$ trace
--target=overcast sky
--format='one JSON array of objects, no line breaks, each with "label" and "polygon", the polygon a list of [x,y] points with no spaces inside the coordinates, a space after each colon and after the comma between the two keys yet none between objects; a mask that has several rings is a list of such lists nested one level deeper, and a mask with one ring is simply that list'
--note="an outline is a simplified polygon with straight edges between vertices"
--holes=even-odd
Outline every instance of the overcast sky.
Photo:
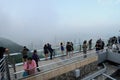
[{"label": "overcast sky", "polygon": [[79,39],[99,38],[103,38],[111,36],[120,34],[118,31],[120,30],[120,0],[0,0],[0,37],[4,37],[12,40],[18,43],[23,45],[27,45],[31,43],[31,42],[36,43],[41,42],[43,43],[48,42],[63,41]]}]

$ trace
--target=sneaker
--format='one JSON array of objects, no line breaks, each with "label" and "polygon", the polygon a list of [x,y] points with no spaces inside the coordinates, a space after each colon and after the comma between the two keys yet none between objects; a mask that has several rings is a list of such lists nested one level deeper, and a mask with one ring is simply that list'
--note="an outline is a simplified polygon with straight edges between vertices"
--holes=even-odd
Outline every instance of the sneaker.
[{"label": "sneaker", "polygon": [[37,71],[40,72],[40,70],[41,69],[37,68]]}]

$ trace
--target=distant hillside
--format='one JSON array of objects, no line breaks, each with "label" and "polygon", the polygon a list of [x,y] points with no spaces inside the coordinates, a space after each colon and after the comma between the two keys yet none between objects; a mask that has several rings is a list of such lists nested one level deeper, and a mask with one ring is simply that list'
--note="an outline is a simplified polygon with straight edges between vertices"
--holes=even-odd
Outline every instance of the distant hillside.
[{"label": "distant hillside", "polygon": [[21,51],[23,47],[20,45],[10,40],[4,38],[0,38],[0,46],[7,48],[10,50],[10,53],[14,53],[19,52]]}]

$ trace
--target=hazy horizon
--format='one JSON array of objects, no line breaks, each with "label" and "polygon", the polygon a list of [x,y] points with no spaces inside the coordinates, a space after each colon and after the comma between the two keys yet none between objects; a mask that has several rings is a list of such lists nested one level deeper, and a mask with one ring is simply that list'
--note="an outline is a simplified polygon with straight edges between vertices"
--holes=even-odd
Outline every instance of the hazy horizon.
[{"label": "hazy horizon", "polygon": [[105,39],[112,36],[116,36],[120,35],[119,31],[120,29],[120,9],[119,11],[120,5],[120,0],[0,0],[0,37],[3,37],[9,39],[18,43],[18,44],[25,45],[29,45],[32,43],[36,45],[42,45],[49,42],[52,43],[57,43],[67,41],[81,40],[94,38],[95,39],[101,38]]}]

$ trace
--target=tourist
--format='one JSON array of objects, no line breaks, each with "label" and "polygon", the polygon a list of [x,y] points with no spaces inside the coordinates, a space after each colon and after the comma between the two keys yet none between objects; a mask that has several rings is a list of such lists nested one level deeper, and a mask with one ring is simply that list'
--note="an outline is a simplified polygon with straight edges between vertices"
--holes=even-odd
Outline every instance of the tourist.
[{"label": "tourist", "polygon": [[67,42],[66,47],[66,53],[67,57],[71,57],[72,46],[71,46],[70,42]]},{"label": "tourist", "polygon": [[71,46],[71,54],[73,57],[74,46],[72,42],[70,42]]},{"label": "tourist", "polygon": [[25,72],[26,73],[28,74],[25,76],[35,74],[36,72],[36,64],[35,60],[33,60],[30,56],[29,59],[28,57],[26,61],[23,65]]},{"label": "tourist", "polygon": [[60,44],[60,47],[62,55],[64,55],[64,47],[62,41]]},{"label": "tourist", "polygon": [[92,48],[92,39],[90,39],[88,43],[89,47],[89,50],[93,49]]},{"label": "tourist", "polygon": [[5,66],[1,61],[3,59],[4,53],[8,52],[8,49],[3,47],[0,47],[0,77],[1,75],[0,80],[6,80],[4,76],[5,68],[4,70]]},{"label": "tourist", "polygon": [[3,47],[0,47],[0,59],[2,59],[5,52],[8,52],[8,49]]},{"label": "tourist", "polygon": [[96,53],[100,52],[98,51],[101,50],[101,46],[99,42],[96,42],[95,49],[96,47]]},{"label": "tourist", "polygon": [[[36,64],[37,67],[40,67],[38,65],[39,57],[37,53],[37,49],[36,51],[35,49],[32,55],[32,59],[35,60]],[[39,68],[37,68],[38,73],[39,72],[40,72]]]},{"label": "tourist", "polygon": [[22,51],[23,61],[24,63],[26,61],[28,57],[28,53],[29,49],[25,46],[24,46]]},{"label": "tourist", "polygon": [[46,43],[44,46],[44,50],[45,60],[48,60],[48,53],[49,53]]},{"label": "tourist", "polygon": [[82,49],[83,47],[84,58],[88,57],[87,56],[86,53],[87,55],[87,42],[86,39],[83,43]]},{"label": "tourist", "polygon": [[53,48],[52,50],[51,44],[48,43],[47,46],[47,48],[50,53],[50,58],[52,61],[53,52]]}]

